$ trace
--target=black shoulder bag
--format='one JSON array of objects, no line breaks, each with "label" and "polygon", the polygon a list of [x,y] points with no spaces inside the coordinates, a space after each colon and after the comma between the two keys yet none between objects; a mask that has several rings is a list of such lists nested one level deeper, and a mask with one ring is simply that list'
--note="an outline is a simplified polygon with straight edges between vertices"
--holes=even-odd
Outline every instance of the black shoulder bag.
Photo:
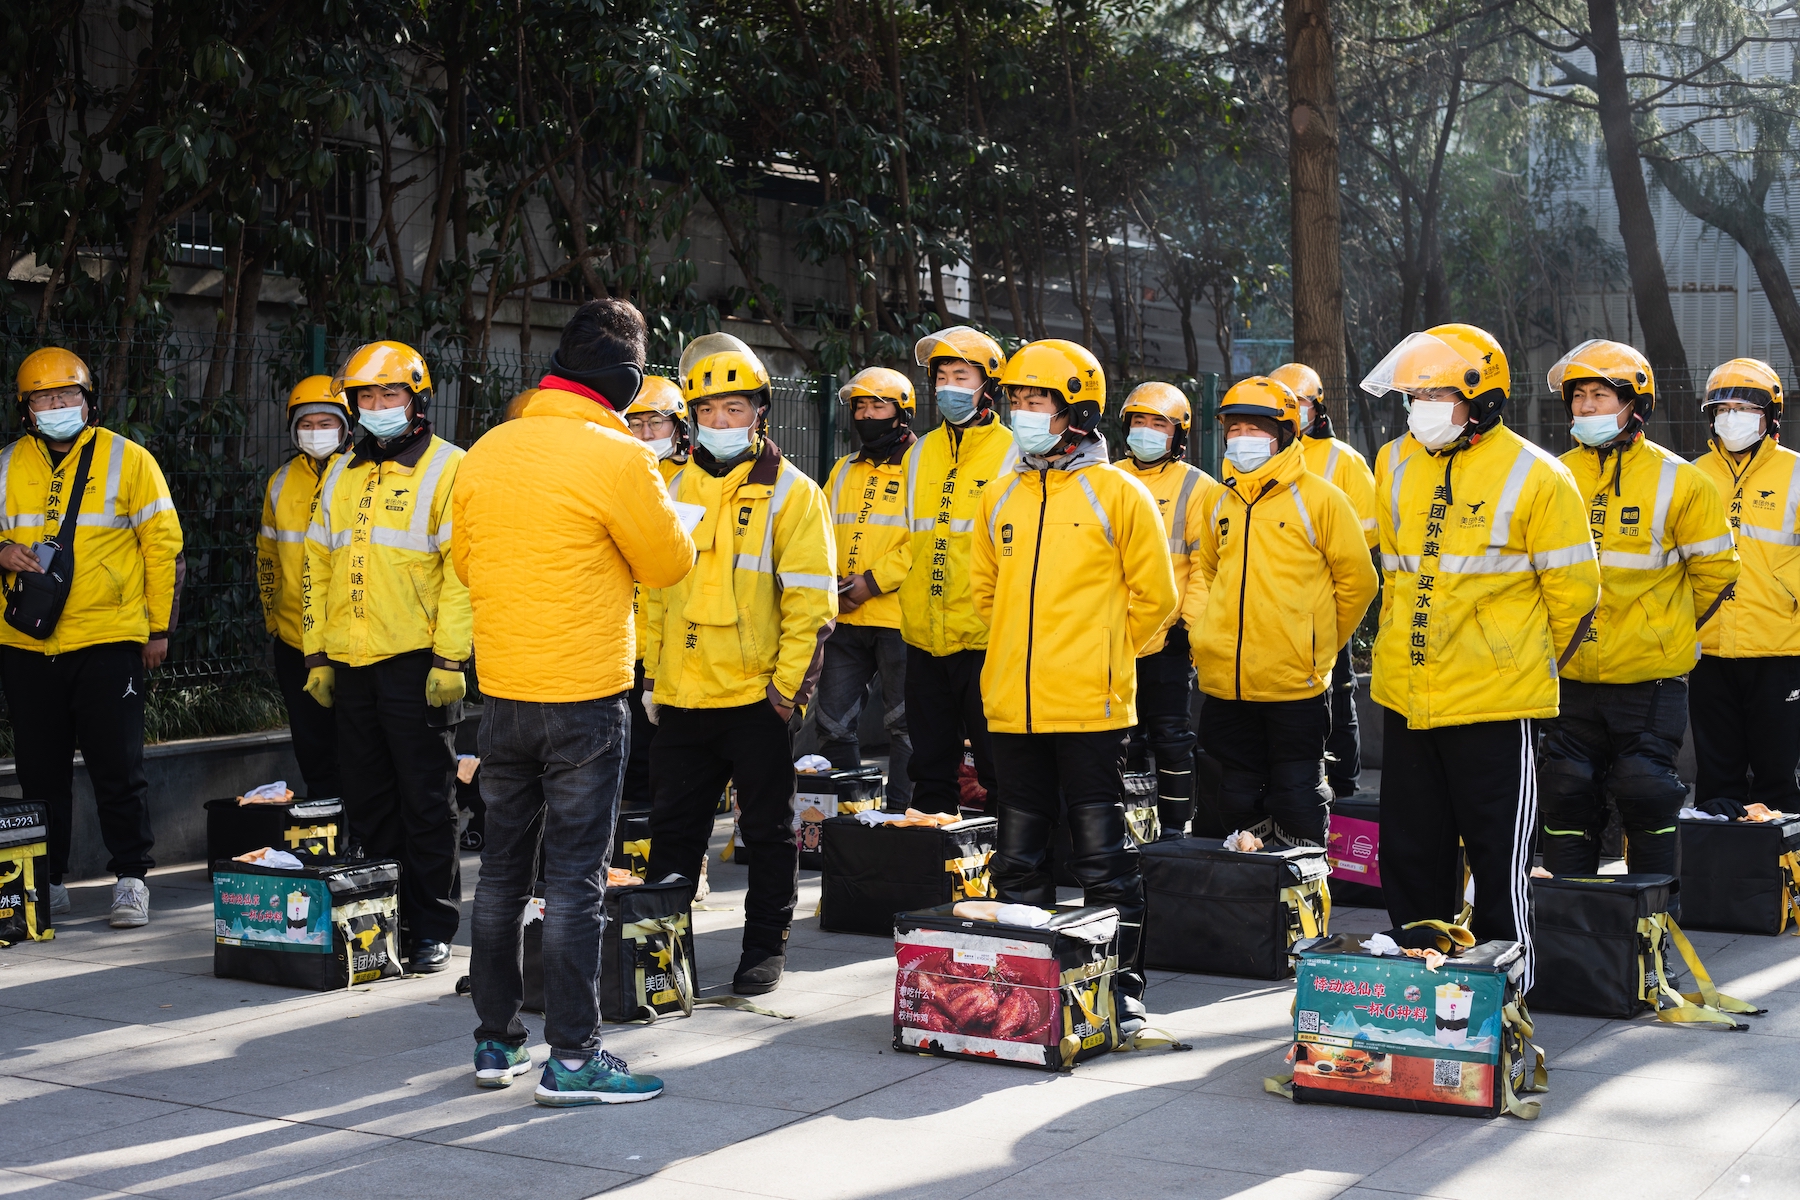
[{"label": "black shoulder bag", "polygon": [[7,593],[4,617],[7,624],[36,639],[49,638],[59,620],[71,589],[75,571],[74,544],[80,508],[97,440],[89,439],[80,456],[62,519],[55,537],[45,539],[43,544],[52,550],[51,561],[42,572],[19,572]]}]

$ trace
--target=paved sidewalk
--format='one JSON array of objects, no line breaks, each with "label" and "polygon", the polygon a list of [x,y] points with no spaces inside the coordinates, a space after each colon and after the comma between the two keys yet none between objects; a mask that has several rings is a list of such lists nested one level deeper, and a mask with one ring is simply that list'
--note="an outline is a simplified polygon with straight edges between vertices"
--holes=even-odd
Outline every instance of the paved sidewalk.
[{"label": "paved sidewalk", "polygon": [[[1149,1001],[1159,1024],[1194,1043],[1192,1053],[1123,1053],[1055,1077],[1016,1068],[897,1055],[890,1049],[891,944],[879,939],[821,933],[811,917],[797,923],[784,986],[765,1001],[793,1021],[715,1009],[645,1027],[608,1027],[607,1047],[668,1081],[668,1094],[648,1104],[561,1112],[532,1104],[533,1076],[502,1092],[471,1086],[472,1007],[452,992],[467,949],[447,973],[322,995],[212,978],[210,892],[203,871],[185,868],[152,877],[153,924],[130,933],[106,927],[107,886],[75,888],[75,913],[51,943],[0,951],[0,1102],[0,1196],[50,1200],[108,1195],[394,1198],[727,1197],[1081,1197],[1290,1198],[1429,1196],[1506,1200],[1554,1189],[1550,1200],[1612,1194],[1633,1199],[1800,1196],[1800,940],[1694,934],[1721,988],[1772,1008],[1744,1034],[1541,1015],[1538,1040],[1551,1055],[1551,1091],[1535,1124],[1292,1105],[1262,1092],[1261,1078],[1280,1069],[1292,986],[1154,972]],[[702,981],[710,995],[726,990],[736,958],[744,870],[714,860],[711,910],[697,913]],[[1370,911],[1337,909],[1336,927],[1366,931],[1386,922]],[[817,875],[803,875],[802,913],[817,901]]]}]

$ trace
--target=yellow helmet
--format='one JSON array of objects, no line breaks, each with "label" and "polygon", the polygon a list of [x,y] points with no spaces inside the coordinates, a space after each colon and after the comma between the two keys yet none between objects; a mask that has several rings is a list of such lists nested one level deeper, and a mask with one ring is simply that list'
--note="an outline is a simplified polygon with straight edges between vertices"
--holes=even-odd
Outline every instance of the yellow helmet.
[{"label": "yellow helmet", "polygon": [[1144,413],[1162,416],[1182,430],[1190,429],[1192,410],[1187,397],[1179,388],[1164,382],[1148,382],[1137,386],[1128,395],[1121,409],[1121,417],[1127,417],[1133,413]]},{"label": "yellow helmet", "polygon": [[1622,400],[1636,403],[1637,416],[1647,419],[1653,410],[1655,401],[1655,381],[1650,363],[1638,350],[1624,343],[1600,339],[1589,339],[1567,353],[1549,369],[1546,379],[1550,388],[1571,400],[1573,387],[1581,381],[1597,379],[1616,389]]},{"label": "yellow helmet", "polygon": [[945,328],[918,340],[915,346],[915,364],[930,369],[936,359],[957,359],[976,365],[991,379],[999,380],[1007,360],[1003,349],[995,339],[971,327],[959,325]]},{"label": "yellow helmet", "polygon": [[1076,343],[1060,339],[1049,339],[1031,343],[1023,347],[1006,362],[1000,378],[1001,385],[1007,388],[1023,386],[1039,388],[1060,394],[1066,406],[1090,403],[1097,407],[1095,418],[1105,409],[1105,377],[1101,363],[1090,351]]},{"label": "yellow helmet", "polygon": [[348,403],[336,387],[332,377],[325,375],[313,375],[304,378],[291,389],[286,402],[287,423],[291,427],[298,418],[326,407],[344,419],[347,429],[352,418]]},{"label": "yellow helmet", "polygon": [[[1470,402],[1480,401],[1478,411],[1483,415],[1496,410],[1510,392],[1510,374],[1506,358],[1497,341],[1483,330],[1468,324],[1447,324],[1405,337],[1361,382],[1362,389],[1378,396],[1396,390],[1412,396],[1435,389],[1451,389]],[[1500,401],[1483,401],[1484,397],[1498,390]]]},{"label": "yellow helmet", "polygon": [[646,375],[635,398],[624,410],[622,415],[660,413],[680,422],[685,422],[688,414],[687,404],[678,385],[666,377],[654,375]]},{"label": "yellow helmet", "polygon": [[80,386],[89,402],[94,396],[93,376],[86,363],[71,351],[58,347],[45,347],[31,353],[20,364],[17,375],[18,400],[23,405],[31,393],[69,386]]},{"label": "yellow helmet", "polygon": [[838,390],[839,400],[851,405],[858,396],[892,401],[907,415],[916,413],[916,400],[914,387],[910,379],[901,372],[883,367],[870,367],[859,372]]},{"label": "yellow helmet", "polygon": [[1265,417],[1288,426],[1296,438],[1302,434],[1299,399],[1287,385],[1269,376],[1250,376],[1233,385],[1221,399],[1216,418],[1224,425],[1227,416],[1242,415]]},{"label": "yellow helmet", "polygon": [[1318,406],[1323,402],[1324,390],[1321,378],[1313,368],[1299,362],[1291,362],[1278,367],[1269,374],[1269,378],[1288,387],[1301,402]]},{"label": "yellow helmet", "polygon": [[1749,358],[1735,358],[1719,365],[1708,376],[1702,407],[1733,400],[1758,403],[1773,409],[1775,415],[1779,415],[1783,406],[1783,395],[1779,375],[1767,362]]},{"label": "yellow helmet", "polygon": [[347,395],[354,388],[369,386],[405,386],[416,396],[428,393],[433,386],[424,357],[413,347],[394,341],[380,341],[363,345],[352,353],[333,382],[336,390]]},{"label": "yellow helmet", "polygon": [[740,394],[750,395],[762,407],[768,406],[770,393],[770,376],[758,357],[744,342],[729,334],[712,333],[693,339],[682,352],[678,371],[684,396],[688,404],[713,396]]}]

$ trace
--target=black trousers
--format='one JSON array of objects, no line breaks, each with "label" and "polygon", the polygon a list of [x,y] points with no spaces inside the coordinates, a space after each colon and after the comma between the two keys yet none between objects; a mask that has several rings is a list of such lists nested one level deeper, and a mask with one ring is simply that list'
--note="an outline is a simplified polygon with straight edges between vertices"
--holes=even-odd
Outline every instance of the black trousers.
[{"label": "black trousers", "polygon": [[627,698],[629,709],[629,743],[620,808],[642,812],[651,806],[650,761],[651,748],[659,727],[651,723],[641,704],[645,678],[642,660],[634,666],[634,681]]},{"label": "black trousers", "polygon": [[1196,672],[1191,663],[1187,629],[1179,624],[1170,630],[1162,650],[1136,659],[1138,724],[1130,730],[1127,759],[1133,769],[1141,769],[1147,757],[1153,757],[1157,774],[1159,823],[1165,832],[1184,832],[1192,812],[1194,792],[1194,750],[1196,739],[1190,710]]},{"label": "black trousers", "polygon": [[95,796],[102,839],[109,852],[108,870],[120,877],[143,878],[154,865],[151,851],[154,843],[147,803],[148,787],[143,767],[144,681],[141,643],[108,643],[51,656],[17,648],[0,648],[0,686],[4,687],[14,733],[17,778],[24,798],[48,805],[47,842],[49,882],[61,883],[67,871],[71,848],[73,757],[79,744]]},{"label": "black trousers", "polygon": [[995,763],[981,695],[980,677],[985,660],[985,650],[962,651],[938,657],[910,645],[907,649],[905,705],[911,737],[911,757],[907,765],[913,788],[913,806],[928,812],[958,812],[959,798],[958,773],[963,762],[965,737],[973,754],[978,779],[990,794],[990,811],[997,786]]},{"label": "black trousers", "polygon": [[434,708],[427,704],[425,690],[432,657],[428,649],[392,657],[362,668],[335,664],[335,710],[343,788],[342,799],[352,832],[369,858],[394,858],[402,865],[398,895],[402,918],[412,940],[452,941],[460,925],[460,867],[456,833],[454,735],[462,704]]},{"label": "black trousers", "polygon": [[1456,865],[1459,837],[1474,882],[1473,932],[1477,940],[1515,940],[1526,944],[1523,990],[1529,992],[1534,980],[1529,895],[1532,833],[1536,823],[1537,789],[1532,721],[1514,719],[1413,731],[1395,711],[1384,710],[1380,821],[1380,871],[1395,940],[1417,948],[1433,944],[1427,931],[1403,932],[1403,925],[1427,919],[1454,920],[1463,903],[1463,882]]},{"label": "black trousers", "polygon": [[797,848],[793,823],[796,788],[790,728],[766,700],[739,707],[711,709],[663,707],[650,761],[653,793],[649,879],[661,879],[674,872],[697,880],[713,828],[718,800],[728,781],[736,782],[740,833],[750,854],[743,949],[768,954],[783,954],[797,899]]},{"label": "black trousers", "polygon": [[1141,944],[1145,899],[1139,852],[1129,838],[1125,821],[1123,767],[1126,744],[1125,730],[1084,733],[991,735],[998,778],[998,831],[991,878],[1001,900],[1044,906],[1056,904],[1055,885],[1049,867],[1051,838],[1066,806],[1072,852],[1068,867],[1083,890],[1086,906],[1115,906],[1120,914],[1119,988],[1127,995],[1142,998]]},{"label": "black trousers", "polygon": [[303,688],[309,672],[302,651],[277,638],[273,644],[273,657],[276,677],[288,715],[294,753],[304,780],[306,797],[310,799],[339,798],[341,794],[336,738],[336,719],[332,711],[318,704]]},{"label": "black trousers", "polygon": [[1800,811],[1800,788],[1795,779],[1800,760],[1800,657],[1726,658],[1704,656],[1690,672],[1690,715],[1697,761],[1696,802],[1727,797],[1743,804],[1762,803],[1781,812]]},{"label": "black trousers", "polygon": [[1321,766],[1331,718],[1327,692],[1315,697],[1291,701],[1240,701],[1206,695],[1201,712],[1201,735],[1210,755],[1220,764],[1221,776],[1215,815],[1227,830],[1249,830],[1268,840],[1271,836],[1289,844],[1324,846],[1332,796]]},{"label": "black trousers", "polygon": [[1354,793],[1360,772],[1360,735],[1356,705],[1358,686],[1348,642],[1339,652],[1333,667],[1330,700],[1331,729],[1325,743],[1326,769],[1328,780],[1336,796],[1348,796]]},{"label": "black trousers", "polygon": [[1545,869],[1556,875],[1593,875],[1600,867],[1600,843],[1607,819],[1606,798],[1618,806],[1625,833],[1628,871],[1677,875],[1678,815],[1687,795],[1675,767],[1688,712],[1686,680],[1674,678],[1629,684],[1595,684],[1562,680],[1559,717],[1543,723],[1538,763],[1540,849]]}]

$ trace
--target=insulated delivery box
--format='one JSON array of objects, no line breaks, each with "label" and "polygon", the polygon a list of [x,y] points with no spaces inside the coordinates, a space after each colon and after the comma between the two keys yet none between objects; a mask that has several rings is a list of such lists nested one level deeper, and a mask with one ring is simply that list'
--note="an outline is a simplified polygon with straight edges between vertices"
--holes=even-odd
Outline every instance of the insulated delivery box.
[{"label": "insulated delivery box", "polygon": [[1346,798],[1334,801],[1331,809],[1326,850],[1330,871],[1330,890],[1335,904],[1384,909],[1379,860],[1380,826],[1379,803],[1374,800]]},{"label": "insulated delivery box", "polygon": [[1280,980],[1293,972],[1289,952],[1299,938],[1328,934],[1331,902],[1326,851],[1315,847],[1249,852],[1226,850],[1220,840],[1188,838],[1152,844],[1139,849],[1146,896],[1144,951],[1146,966],[1177,971]]},{"label": "insulated delivery box", "polygon": [[[1627,1020],[1650,1010],[1667,1023],[1745,1028],[1729,1014],[1756,1014],[1763,1010],[1717,992],[1703,964],[1667,910],[1677,881],[1664,874],[1628,874],[1608,876],[1533,878],[1531,890],[1536,965],[1534,986],[1527,997],[1532,1009]],[[1683,962],[1693,980],[1693,991],[1683,992],[1678,983]]]},{"label": "insulated delivery box", "polygon": [[1380,956],[1369,952],[1362,937],[1335,934],[1297,946],[1293,1076],[1265,1081],[1265,1087],[1302,1103],[1324,1103],[1438,1114],[1494,1117],[1505,1111],[1529,1120],[1537,1115],[1537,1101],[1520,1102],[1518,1093],[1545,1090],[1547,1078],[1542,1052],[1530,1044],[1531,1026],[1518,990],[1525,957],[1517,942],[1495,941],[1475,944],[1432,971],[1424,960],[1390,951]]},{"label": "insulated delivery box", "polygon": [[1794,922],[1794,932],[1800,935],[1800,815],[1789,815],[1765,822],[1681,819],[1679,823],[1681,920],[1691,928],[1720,931],[1777,934]]},{"label": "insulated delivery box", "polygon": [[323,991],[402,976],[399,943],[400,924],[396,896],[400,867],[394,860],[376,860],[316,868],[284,869],[228,860],[214,863],[215,976]]},{"label": "insulated delivery box", "polygon": [[[673,1012],[691,1013],[696,992],[691,906],[695,885],[686,879],[674,877],[662,883],[607,887],[604,900],[605,926],[601,944],[600,1002],[602,1019],[614,1022],[651,1020]],[[523,1009],[542,1013],[544,990],[542,947],[545,901],[535,895],[528,904],[523,931]]]},{"label": "insulated delivery box", "polygon": [[26,941],[47,941],[55,936],[51,917],[47,859],[47,806],[40,802],[0,802],[0,948]]},{"label": "insulated delivery box", "polygon": [[347,829],[339,799],[244,804],[234,797],[205,802],[208,866],[266,846],[292,854],[309,867],[332,865],[348,860]]},{"label": "insulated delivery box", "polygon": [[1048,924],[1033,926],[957,917],[952,904],[895,917],[896,976],[893,1048],[944,1057],[992,1060],[1057,1071],[1116,1049],[1120,1041],[1114,998],[1119,919],[1116,908],[1048,909]]},{"label": "insulated delivery box", "polygon": [[651,843],[649,810],[620,810],[616,823],[610,865],[626,870],[642,879],[647,877]]},{"label": "insulated delivery box", "polygon": [[819,916],[821,930],[889,937],[899,913],[992,896],[988,867],[994,850],[998,821],[990,817],[972,818],[940,826],[869,825],[851,816],[827,818],[820,826],[823,870]]},{"label": "insulated delivery box", "polygon": [[[881,808],[883,802],[884,778],[878,767],[811,772],[797,771],[792,822],[801,870],[821,870],[824,863],[820,849],[820,824],[830,817]],[[747,866],[750,853],[738,829],[734,796],[734,823],[723,859]]]}]

